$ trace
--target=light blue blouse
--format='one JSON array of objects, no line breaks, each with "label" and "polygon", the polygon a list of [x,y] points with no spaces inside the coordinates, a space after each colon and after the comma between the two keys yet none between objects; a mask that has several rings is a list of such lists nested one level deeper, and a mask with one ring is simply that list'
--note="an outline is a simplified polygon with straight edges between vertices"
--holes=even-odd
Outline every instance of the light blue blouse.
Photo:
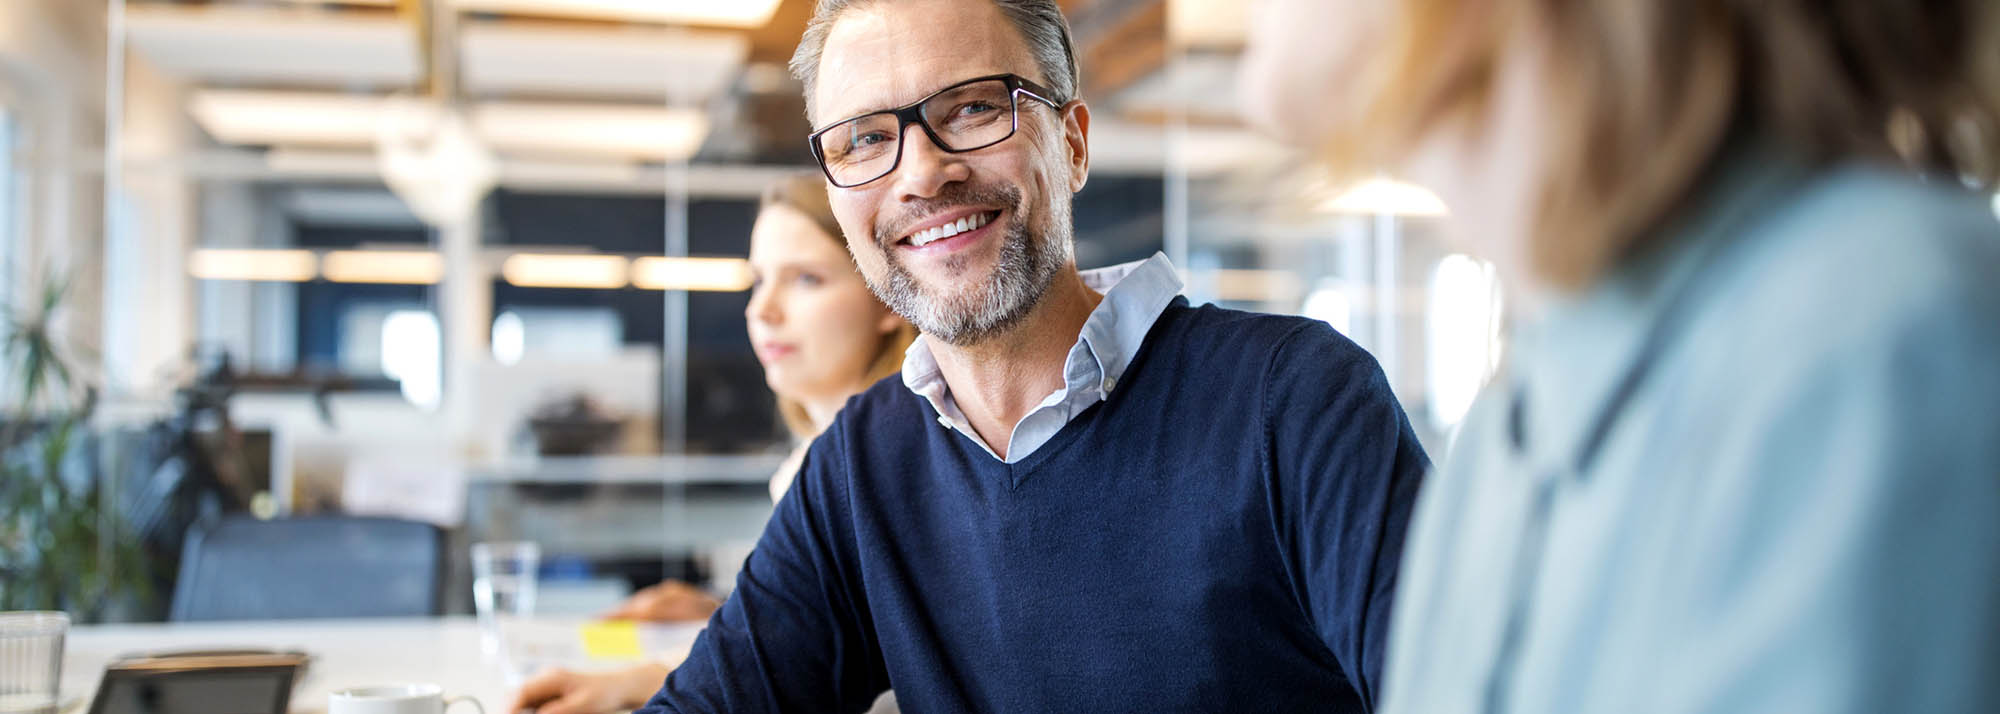
[{"label": "light blue blouse", "polygon": [[1473,409],[1441,471],[1427,482],[1413,521],[1392,628],[1386,709],[1398,713],[1513,712],[2000,712],[2000,228],[1986,200],[1959,186],[1863,165],[1812,168],[1753,148],[1737,154],[1665,242],[1520,330],[1507,364]]}]

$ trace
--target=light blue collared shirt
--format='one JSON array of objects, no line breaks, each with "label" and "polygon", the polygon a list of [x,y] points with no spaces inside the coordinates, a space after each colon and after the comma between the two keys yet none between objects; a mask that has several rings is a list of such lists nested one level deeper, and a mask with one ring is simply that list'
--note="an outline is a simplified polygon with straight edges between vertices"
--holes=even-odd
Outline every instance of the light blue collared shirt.
[{"label": "light blue collared shirt", "polygon": [[[1016,463],[1032,454],[1088,407],[1105,398],[1115,388],[1159,316],[1184,287],[1172,265],[1163,254],[1156,253],[1148,259],[1080,273],[1085,285],[1105,297],[1089,315],[1063,367],[1064,383],[1014,425],[1004,463]],[[957,405],[924,336],[920,336],[907,350],[902,369],[903,383],[932,406],[941,425],[959,432],[996,459],[1000,458],[972,427]]]}]

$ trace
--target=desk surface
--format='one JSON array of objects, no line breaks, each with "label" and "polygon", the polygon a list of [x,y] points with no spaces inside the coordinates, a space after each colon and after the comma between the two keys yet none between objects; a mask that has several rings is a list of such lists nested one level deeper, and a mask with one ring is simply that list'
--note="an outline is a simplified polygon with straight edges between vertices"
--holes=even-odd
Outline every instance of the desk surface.
[{"label": "desk surface", "polygon": [[[312,656],[305,678],[294,687],[290,710],[296,714],[323,713],[329,692],[347,687],[424,681],[442,686],[448,695],[469,695],[478,699],[488,714],[499,714],[514,690],[501,665],[482,656],[479,628],[471,617],[307,620],[73,626],[66,640],[62,682],[65,701],[86,699],[94,692],[106,664],[122,655],[147,651],[247,647],[302,650]],[[632,662],[586,659],[576,633],[582,619],[542,619],[532,623],[535,666],[558,665],[579,669],[607,669],[628,665]],[[691,643],[699,626],[680,626],[663,631],[668,652]]]}]

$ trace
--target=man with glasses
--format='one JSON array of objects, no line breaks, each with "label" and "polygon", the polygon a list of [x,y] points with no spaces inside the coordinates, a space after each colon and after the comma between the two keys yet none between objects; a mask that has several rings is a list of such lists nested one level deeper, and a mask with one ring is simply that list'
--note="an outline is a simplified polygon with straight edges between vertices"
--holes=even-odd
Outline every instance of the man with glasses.
[{"label": "man with glasses", "polygon": [[1405,521],[1427,461],[1374,360],[1322,322],[1189,306],[1165,257],[1081,274],[1075,266],[1069,201],[1088,176],[1089,108],[1081,101],[1067,24],[1053,0],[821,0],[792,65],[805,86],[811,143],[854,259],[875,293],[922,331],[898,379],[886,380],[854,399],[815,443],[725,604],[644,712],[859,711],[890,687],[908,711],[1365,711],[1374,704]]}]

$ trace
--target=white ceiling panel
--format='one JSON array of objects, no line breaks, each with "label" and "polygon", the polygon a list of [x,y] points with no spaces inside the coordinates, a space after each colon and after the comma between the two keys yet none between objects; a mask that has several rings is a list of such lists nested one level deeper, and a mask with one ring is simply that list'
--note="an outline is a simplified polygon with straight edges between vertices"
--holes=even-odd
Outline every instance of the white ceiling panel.
[{"label": "white ceiling panel", "polygon": [[202,82],[354,87],[404,87],[414,85],[420,73],[414,39],[409,27],[389,17],[310,11],[279,10],[265,7],[137,5],[128,11],[128,40],[135,51],[168,72]]},{"label": "white ceiling panel", "polygon": [[740,72],[749,51],[749,40],[741,33],[688,31],[660,28],[622,28],[607,30],[586,30],[475,24],[464,27],[462,40],[466,87],[475,94],[519,93],[562,96],[616,96],[686,104],[702,102],[725,90]]}]

